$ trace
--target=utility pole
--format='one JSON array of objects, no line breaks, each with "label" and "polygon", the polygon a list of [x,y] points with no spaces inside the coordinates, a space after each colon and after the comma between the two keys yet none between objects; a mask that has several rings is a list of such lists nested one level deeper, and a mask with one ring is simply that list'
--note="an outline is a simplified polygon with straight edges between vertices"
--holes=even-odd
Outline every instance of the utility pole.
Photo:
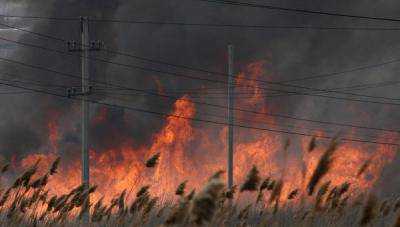
[{"label": "utility pole", "polygon": [[82,55],[81,62],[82,88],[81,86],[83,96],[81,101],[82,121],[82,127],[81,131],[82,135],[82,183],[85,184],[86,190],[89,186],[89,170],[88,137],[88,131],[89,109],[89,104],[87,101],[87,95],[89,95],[89,86],[88,88],[89,83],[88,78],[89,80],[88,55],[89,35],[88,22],[88,17],[81,17],[81,45]]},{"label": "utility pole", "polygon": [[228,133],[228,159],[227,157],[228,163],[227,162],[228,167],[228,188],[232,188],[233,186],[233,144],[234,146],[233,139],[233,134],[234,114],[233,110],[234,106],[234,62],[233,64],[234,58],[234,46],[229,44],[228,49],[228,54],[229,58],[228,67],[228,75],[229,73],[228,82],[228,120],[229,124]]},{"label": "utility pole", "polygon": [[[89,116],[89,110],[90,106],[87,98],[91,93],[91,87],[89,83],[90,76],[89,75],[89,51],[100,51],[103,47],[103,43],[99,41],[89,41],[89,17],[81,17],[80,20],[81,40],[79,44],[75,41],[68,41],[68,50],[72,52],[80,52],[81,62],[81,73],[82,77],[81,84],[81,92],[77,92],[77,88],[71,88],[67,89],[67,96],[70,97],[77,96],[81,96],[81,135],[82,139],[81,143],[82,161],[82,177],[81,181],[85,188],[83,189],[89,189],[89,176],[90,172],[89,155],[88,134]],[[89,223],[89,214],[88,212],[84,215],[83,219],[85,223]]]}]

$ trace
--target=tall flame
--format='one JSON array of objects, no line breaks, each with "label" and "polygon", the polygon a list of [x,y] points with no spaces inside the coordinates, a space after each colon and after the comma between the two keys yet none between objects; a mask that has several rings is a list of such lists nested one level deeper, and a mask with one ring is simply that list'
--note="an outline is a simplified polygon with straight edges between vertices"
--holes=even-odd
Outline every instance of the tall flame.
[{"label": "tall flame", "polygon": [[[98,192],[95,197],[105,196],[108,200],[125,189],[131,192],[144,185],[151,185],[152,192],[160,196],[166,196],[174,191],[177,185],[183,181],[188,179],[188,185],[193,188],[198,188],[202,185],[209,175],[218,170],[225,169],[226,163],[226,134],[227,127],[217,127],[210,125],[194,126],[192,121],[188,119],[196,116],[196,105],[188,100],[191,98],[187,95],[176,101],[173,107],[172,114],[183,118],[167,117],[164,125],[160,131],[153,136],[152,142],[148,147],[134,148],[130,143],[131,139],[127,138],[127,142],[111,149],[101,151],[97,150],[90,150],[91,176],[91,182],[99,186]],[[283,190],[284,195],[297,188],[304,188],[305,182],[311,176],[324,149],[321,145],[310,153],[307,148],[310,138],[303,137],[300,141],[300,146],[291,145],[288,150],[284,150],[285,136],[276,133],[236,128],[235,133],[234,173],[235,183],[239,184],[244,178],[249,169],[255,164],[263,177],[271,176],[275,178],[282,178],[285,183]],[[348,182],[359,190],[365,190],[373,186],[378,179],[384,166],[394,159],[395,151],[391,148],[381,145],[372,150],[361,144],[346,143],[341,145],[336,153],[331,171],[325,176],[326,180],[331,180],[334,185]],[[259,88],[254,88],[257,84],[254,79],[260,79],[264,74],[265,61],[260,61],[248,65],[245,71],[238,75],[237,81],[248,94],[249,98],[238,100],[235,104],[243,108],[252,108],[261,112],[266,111],[272,107],[267,106],[263,91]],[[80,184],[80,161],[67,161],[61,168],[58,174],[52,177],[48,187],[55,193],[66,193],[73,187]],[[57,130],[57,118],[48,123],[50,133],[49,142],[52,146],[52,151],[44,154],[39,153],[27,155],[18,165],[25,168],[35,162],[40,158],[43,171],[58,156],[63,156],[58,152],[57,138],[62,136]],[[159,162],[155,169],[145,169],[145,160],[156,153],[160,153]],[[362,177],[357,177],[358,170],[365,161],[371,159],[371,164]],[[262,115],[253,115],[251,119],[262,121],[269,124],[274,122],[273,118]],[[104,120],[107,109],[103,108],[93,120],[94,124]],[[323,136],[324,130],[315,130],[314,134]],[[238,119],[246,118],[243,112],[237,114]],[[396,140],[394,135],[382,135]]]}]

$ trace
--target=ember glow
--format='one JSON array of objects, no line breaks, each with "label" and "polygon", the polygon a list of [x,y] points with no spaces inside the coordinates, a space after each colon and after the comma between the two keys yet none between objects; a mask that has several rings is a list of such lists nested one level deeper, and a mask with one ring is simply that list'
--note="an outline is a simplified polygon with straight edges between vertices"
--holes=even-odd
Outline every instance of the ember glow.
[{"label": "ember glow", "polygon": [[[95,194],[96,200],[102,196],[109,200],[125,189],[132,193],[142,186],[151,184],[151,192],[162,197],[173,194],[178,184],[188,179],[189,188],[200,188],[210,175],[218,170],[225,169],[226,163],[226,142],[227,128],[210,124],[206,124],[201,127],[193,121],[186,119],[196,117],[196,105],[189,101],[191,95],[185,95],[174,103],[171,114],[185,118],[167,117],[161,130],[152,136],[152,144],[133,149],[132,142],[136,139],[127,137],[124,143],[111,149],[90,151],[91,175],[91,183],[100,186]],[[303,189],[315,168],[320,157],[327,145],[327,140],[317,140],[317,148],[311,152],[307,151],[307,147],[311,138],[306,136],[299,139],[292,139],[291,135],[283,135],[272,132],[247,129],[235,128],[234,180],[236,184],[240,184],[252,166],[256,164],[262,177],[270,176],[276,179],[282,178],[284,182],[283,199],[294,189]],[[395,151],[393,147],[342,142],[334,156],[333,166],[325,177],[323,181],[331,180],[333,185],[337,185],[347,182],[351,183],[352,190],[365,191],[374,186],[378,179],[384,167],[394,159]],[[15,165],[24,169],[40,159],[41,171],[46,171],[50,163],[59,155],[62,159],[62,165],[58,173],[51,178],[47,187],[54,193],[61,194],[80,184],[81,175],[80,156],[76,156],[74,160],[63,160],[63,155],[60,151],[57,142],[63,135],[58,126],[60,123],[57,118],[51,118],[48,124],[50,133],[48,140],[52,150],[46,153],[36,152],[29,155]],[[249,98],[237,100],[236,105],[242,108],[251,108],[260,112],[265,112],[272,108],[278,108],[268,106],[262,91],[256,88],[254,80],[249,82],[243,78],[259,79],[266,74],[265,61],[259,61],[248,65],[244,71],[238,75],[237,81],[249,94]],[[158,165],[153,169],[146,168],[144,164],[147,159],[157,153],[161,154]],[[102,108],[92,120],[92,124],[98,124],[106,120],[107,108]],[[272,128],[276,120],[263,115],[253,115],[252,120],[262,121]],[[357,177],[357,173],[361,167],[368,159],[372,162],[366,169],[362,176]],[[312,131],[313,135],[325,135],[323,128]],[[397,139],[394,135],[385,135],[380,136],[389,141]],[[237,112],[238,122],[243,119],[246,113]],[[291,144],[286,152],[284,145],[289,137]],[[303,127],[298,123],[297,127]]]}]

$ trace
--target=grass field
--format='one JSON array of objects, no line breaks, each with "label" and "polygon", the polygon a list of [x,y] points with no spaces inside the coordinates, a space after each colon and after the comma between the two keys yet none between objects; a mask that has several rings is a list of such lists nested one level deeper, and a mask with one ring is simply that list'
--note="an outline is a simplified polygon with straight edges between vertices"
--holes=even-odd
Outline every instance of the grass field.
[{"label": "grass field", "polygon": [[[324,180],[324,176],[329,172],[337,145],[336,141],[332,141],[320,158],[318,164],[311,177],[307,179],[304,188],[293,188],[287,196],[282,193],[282,188],[285,183],[282,179],[262,178],[256,166],[250,170],[244,182],[230,189],[226,188],[224,181],[224,171],[220,171],[211,176],[205,185],[196,191],[187,190],[186,181],[176,186],[175,195],[171,195],[169,200],[161,200],[150,193],[151,185],[144,186],[136,192],[133,199],[126,201],[129,193],[126,189],[109,202],[105,203],[102,199],[88,202],[90,195],[96,191],[96,186],[85,187],[81,185],[71,189],[69,193],[60,195],[55,194],[47,185],[53,175],[56,174],[60,159],[55,160],[44,175],[38,175],[38,162],[26,170],[8,186],[2,186],[0,198],[0,214],[1,226],[152,226],[400,226],[400,199],[395,197],[378,200],[373,193],[366,191],[355,192],[350,190],[351,186],[347,181],[339,185],[332,185],[330,181]],[[154,168],[157,164],[160,154],[156,154],[143,164],[148,168]],[[358,176],[362,176],[369,163],[365,162],[359,169]],[[1,170],[1,174],[5,174],[10,167],[6,163]],[[86,219],[90,219],[90,224],[85,224]],[[87,212],[90,212],[90,217],[86,216]]]}]

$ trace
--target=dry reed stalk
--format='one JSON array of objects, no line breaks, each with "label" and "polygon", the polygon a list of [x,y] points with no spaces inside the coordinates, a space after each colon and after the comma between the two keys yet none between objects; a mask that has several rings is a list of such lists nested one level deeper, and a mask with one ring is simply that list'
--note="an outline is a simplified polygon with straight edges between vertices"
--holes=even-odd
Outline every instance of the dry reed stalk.
[{"label": "dry reed stalk", "polygon": [[157,218],[159,218],[163,216],[164,212],[167,208],[167,206],[165,205],[161,207],[158,211],[156,215]]},{"label": "dry reed stalk", "polygon": [[390,206],[389,201],[388,200],[384,200],[384,202],[383,200],[379,207],[379,212],[382,213],[384,209],[388,206]]},{"label": "dry reed stalk", "polygon": [[90,208],[90,206],[89,197],[86,197],[81,208],[81,210],[78,216],[78,219],[81,220],[84,214],[88,212],[89,212]]},{"label": "dry reed stalk", "polygon": [[149,186],[144,186],[137,192],[136,197],[136,198],[132,203],[129,209],[130,213],[133,214],[139,212],[150,200],[150,195],[148,190],[149,188]]},{"label": "dry reed stalk", "polygon": [[31,183],[30,186],[31,187],[35,189],[43,187],[48,183],[48,179],[49,175],[47,174],[45,174],[45,175],[39,178]]},{"label": "dry reed stalk", "polygon": [[157,165],[160,155],[160,153],[156,153],[156,154],[151,157],[151,158],[147,160],[145,164],[147,166],[145,167],[151,168],[155,167]]},{"label": "dry reed stalk", "polygon": [[349,182],[345,182],[341,185],[340,185],[337,191],[337,193],[339,197],[347,192],[348,192],[349,189],[351,184]]},{"label": "dry reed stalk", "polygon": [[250,204],[249,204],[240,211],[237,218],[241,221],[242,221],[248,218],[249,212],[252,205]]},{"label": "dry reed stalk", "polygon": [[70,191],[69,195],[79,194],[80,193],[84,191],[82,190],[84,190],[86,186],[85,184],[82,184],[76,187]]},{"label": "dry reed stalk", "polygon": [[38,159],[38,161],[31,167],[23,173],[21,177],[20,176],[21,181],[20,183],[26,188],[30,187],[29,186],[29,183],[32,177],[37,171],[38,165],[40,161],[40,159]]},{"label": "dry reed stalk", "polygon": [[137,192],[136,197],[141,197],[142,195],[147,194],[150,187],[151,186],[148,185],[141,187],[139,191]]},{"label": "dry reed stalk", "polygon": [[346,182],[344,182],[344,183],[337,187],[334,187],[334,188],[329,195],[328,200],[330,203],[331,204],[330,207],[332,210],[336,208],[340,205],[340,200],[343,194],[344,194],[348,191],[350,187],[350,183]]},{"label": "dry reed stalk", "polygon": [[366,160],[359,169],[356,176],[359,177],[367,170],[370,165],[372,161],[372,158],[370,158]]},{"label": "dry reed stalk", "polygon": [[48,172],[50,175],[55,175],[53,174],[57,173],[57,171],[61,158],[59,157],[58,156],[52,164]]},{"label": "dry reed stalk", "polygon": [[7,201],[10,195],[11,189],[10,187],[2,196],[1,200],[0,201],[0,207],[2,207]]},{"label": "dry reed stalk", "polygon": [[268,188],[269,184],[271,180],[271,178],[269,177],[265,179],[260,186],[259,191],[262,191]]},{"label": "dry reed stalk", "polygon": [[271,184],[275,184],[272,182],[271,183],[271,178],[269,177],[265,179],[264,180],[261,184],[258,190],[257,198],[256,199],[256,203],[257,203],[261,202],[264,196],[264,192],[263,192],[264,190],[269,188]]},{"label": "dry reed stalk", "polygon": [[186,199],[186,200],[190,201],[194,198],[195,194],[195,190],[194,189],[185,197]]},{"label": "dry reed stalk", "polygon": [[[151,199],[144,208],[143,211],[142,218],[143,220],[147,220],[148,218],[149,213],[151,212],[156,205],[158,200],[158,199],[159,198],[155,197]],[[146,221],[141,222],[144,223],[148,221]]]},{"label": "dry reed stalk", "polygon": [[295,198],[296,198],[299,193],[299,189],[294,189],[296,190],[291,191],[289,194],[287,199],[290,200],[294,199]]},{"label": "dry reed stalk", "polygon": [[107,220],[109,220],[111,216],[113,208],[116,206],[117,206],[117,201],[118,201],[117,199],[113,199],[110,204],[108,208],[106,209],[105,214],[107,216]]},{"label": "dry reed stalk", "polygon": [[169,215],[165,220],[164,224],[168,226],[171,225],[178,225],[182,223],[186,218],[187,216],[187,212],[189,204],[189,201],[182,199],[179,202],[173,209]]},{"label": "dry reed stalk", "polygon": [[400,227],[400,212],[399,212],[396,217],[395,221],[393,225],[393,227]]},{"label": "dry reed stalk", "polygon": [[400,197],[396,198],[396,199],[394,203],[393,211],[397,212],[396,211],[400,208]]},{"label": "dry reed stalk", "polygon": [[45,211],[49,212],[50,211],[55,207],[57,199],[58,199],[56,195],[55,195],[51,197],[47,205],[47,210]]},{"label": "dry reed stalk", "polygon": [[267,188],[268,191],[272,191],[274,189],[276,182],[276,180],[272,180],[269,184]]},{"label": "dry reed stalk", "polygon": [[119,213],[122,213],[125,209],[125,204],[126,188],[120,195],[118,199],[118,205]]},{"label": "dry reed stalk", "polygon": [[181,183],[180,183],[175,192],[175,195],[182,196],[185,194],[185,190],[187,182],[187,180],[185,181]]},{"label": "dry reed stalk", "polygon": [[10,164],[8,163],[6,164],[2,167],[0,173],[1,171],[1,175],[2,174],[8,171],[10,166]]},{"label": "dry reed stalk", "polygon": [[313,136],[310,141],[307,148],[307,150],[310,154],[316,147],[316,138],[317,137]]},{"label": "dry reed stalk", "polygon": [[104,197],[102,197],[96,202],[93,208],[93,212],[91,218],[92,222],[100,222],[104,216],[104,212],[106,208],[103,205],[102,206]]},{"label": "dry reed stalk", "polygon": [[242,185],[240,189],[240,192],[247,191],[255,191],[258,189],[258,185],[260,181],[259,172],[256,166],[253,166],[249,173],[248,174],[245,181]]},{"label": "dry reed stalk", "polygon": [[209,178],[209,182],[210,181],[214,179],[220,179],[223,173],[224,175],[225,171],[224,170],[220,170],[216,172]]},{"label": "dry reed stalk", "polygon": [[349,196],[344,197],[342,200],[341,199],[338,203],[338,206],[337,206],[339,214],[342,214],[344,210],[347,206],[349,200]]},{"label": "dry reed stalk", "polygon": [[370,194],[363,208],[362,215],[360,221],[360,225],[363,226],[367,225],[368,224],[375,218],[376,214],[376,212],[377,200],[375,196],[376,195]]},{"label": "dry reed stalk", "polygon": [[315,205],[314,204],[314,209],[315,211],[319,211],[322,210],[321,204],[323,200],[324,195],[326,194],[328,190],[331,183],[331,181],[327,181],[322,185],[318,191],[316,198]]},{"label": "dry reed stalk", "polygon": [[274,201],[278,201],[280,199],[281,193],[283,186],[283,182],[282,180],[278,180],[274,185],[274,187],[271,193],[271,195],[269,201],[270,202]]},{"label": "dry reed stalk", "polygon": [[189,211],[190,217],[190,221],[198,225],[201,225],[206,222],[211,222],[212,219],[217,206],[217,201],[218,201],[224,187],[224,184],[220,178],[212,178],[205,186],[202,191],[200,191],[193,199]]},{"label": "dry reed stalk", "polygon": [[32,196],[29,200],[29,202],[28,206],[29,208],[32,204],[36,203],[40,196],[41,190],[35,190]]},{"label": "dry reed stalk", "polygon": [[264,196],[264,192],[263,191],[259,191],[257,195],[256,202],[257,205],[259,203],[263,200]]},{"label": "dry reed stalk", "polygon": [[321,157],[314,172],[313,173],[309,182],[307,186],[309,196],[310,195],[312,195],[316,186],[318,183],[322,178],[329,170],[332,162],[332,157],[334,153],[336,150],[338,144],[336,139],[333,139],[330,144],[329,146]]},{"label": "dry reed stalk", "polygon": [[68,195],[64,195],[60,197],[55,201],[55,203],[53,213],[55,213],[59,211],[66,205],[69,198],[69,196]]},{"label": "dry reed stalk", "polygon": [[43,205],[44,204],[46,203],[49,191],[50,190],[48,190],[44,191],[41,195],[40,194],[39,201],[41,201]]}]

